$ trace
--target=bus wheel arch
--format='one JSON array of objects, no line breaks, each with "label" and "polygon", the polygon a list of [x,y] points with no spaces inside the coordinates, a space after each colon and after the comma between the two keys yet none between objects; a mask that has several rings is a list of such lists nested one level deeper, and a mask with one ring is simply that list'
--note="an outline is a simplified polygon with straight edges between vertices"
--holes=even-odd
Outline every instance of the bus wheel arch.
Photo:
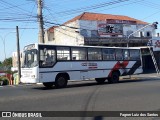
[{"label": "bus wheel arch", "polygon": [[70,78],[68,74],[69,73],[61,73],[57,74],[57,75],[55,79],[55,84],[56,88],[63,88],[67,86],[68,81]]},{"label": "bus wheel arch", "polygon": [[54,84],[54,82],[44,82],[43,85],[47,88],[52,88],[52,87]]},{"label": "bus wheel arch", "polygon": [[114,72],[113,70],[111,74],[108,78],[108,82],[111,83],[118,83],[119,81],[120,71],[118,70],[114,70]]},{"label": "bus wheel arch", "polygon": [[96,82],[99,84],[103,84],[105,82],[106,78],[95,78]]}]

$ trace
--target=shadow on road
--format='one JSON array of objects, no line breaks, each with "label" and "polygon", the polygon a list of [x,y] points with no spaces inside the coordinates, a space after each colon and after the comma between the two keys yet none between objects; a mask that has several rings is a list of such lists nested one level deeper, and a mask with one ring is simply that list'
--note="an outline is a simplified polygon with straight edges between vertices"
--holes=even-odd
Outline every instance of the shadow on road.
[{"label": "shadow on road", "polygon": [[[77,87],[81,87],[92,86],[97,86],[102,85],[100,86],[105,85],[112,85],[119,84],[124,83],[122,84],[129,83],[139,82],[154,81],[160,81],[160,79],[155,78],[153,79],[154,78],[148,79],[144,79],[140,78],[142,79],[137,79],[131,80],[129,79],[125,80],[127,79],[123,80],[120,80],[119,83],[109,84],[107,81],[107,79],[105,83],[101,84],[97,84],[96,80],[95,83],[93,80],[89,81],[89,80],[85,82],[84,80],[82,83],[80,81],[76,82],[69,82],[69,83],[66,88],[59,88],[61,89],[65,89]],[[42,90],[50,90],[57,89],[54,85],[52,88],[48,88],[41,86],[34,86],[33,89]],[[90,82],[92,83],[89,83]]]}]

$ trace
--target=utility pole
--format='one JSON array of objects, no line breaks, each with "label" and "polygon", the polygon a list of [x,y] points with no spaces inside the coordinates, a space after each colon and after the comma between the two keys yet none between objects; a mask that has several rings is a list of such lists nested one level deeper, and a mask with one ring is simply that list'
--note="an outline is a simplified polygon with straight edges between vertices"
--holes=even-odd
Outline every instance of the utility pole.
[{"label": "utility pole", "polygon": [[37,0],[38,8],[38,12],[37,10],[38,14],[38,18],[39,28],[39,33],[38,37],[39,41],[38,39],[39,43],[44,43],[44,34],[43,21],[42,8],[42,0]]},{"label": "utility pole", "polygon": [[19,38],[19,33],[18,26],[16,26],[17,40],[17,53],[18,67],[18,80],[20,83],[21,73],[21,68],[20,55],[20,51]]}]

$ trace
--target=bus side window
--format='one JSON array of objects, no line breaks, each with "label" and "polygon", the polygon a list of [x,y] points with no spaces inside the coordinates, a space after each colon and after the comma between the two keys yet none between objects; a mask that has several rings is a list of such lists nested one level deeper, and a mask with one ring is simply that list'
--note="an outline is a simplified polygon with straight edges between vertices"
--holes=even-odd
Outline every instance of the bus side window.
[{"label": "bus side window", "polygon": [[123,53],[124,60],[130,60],[129,52],[130,51],[126,49],[126,51],[124,48]]},{"label": "bus side window", "polygon": [[134,50],[130,50],[130,56],[131,60],[140,60],[140,50],[139,49],[135,50],[137,49]]},{"label": "bus side window", "polygon": [[68,47],[57,47],[57,60],[70,60],[70,48]]},{"label": "bus side window", "polygon": [[103,59],[104,60],[115,60],[115,50],[113,49],[102,49]]},{"label": "bus side window", "polygon": [[87,49],[85,48],[71,48],[72,60],[87,60]]},{"label": "bus side window", "polygon": [[101,49],[97,48],[88,48],[88,60],[102,60],[102,54]]},{"label": "bus side window", "polygon": [[116,49],[116,60],[123,60],[123,56],[122,49]]},{"label": "bus side window", "polygon": [[47,49],[43,50],[45,49],[40,49],[40,66],[43,67],[49,67],[54,65],[56,60],[55,54],[55,50],[53,49]]}]

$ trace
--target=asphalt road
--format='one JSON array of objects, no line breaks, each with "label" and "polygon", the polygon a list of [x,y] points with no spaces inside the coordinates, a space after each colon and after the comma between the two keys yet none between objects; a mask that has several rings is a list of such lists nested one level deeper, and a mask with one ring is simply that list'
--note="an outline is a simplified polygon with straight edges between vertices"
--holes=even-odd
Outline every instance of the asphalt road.
[{"label": "asphalt road", "polygon": [[[68,88],[58,89],[53,88],[51,89],[47,89],[41,85],[28,85],[8,86],[0,87],[0,111],[160,111],[160,77],[157,77],[156,74],[148,74],[144,75],[133,76],[132,79],[123,79],[117,84],[110,84],[106,83],[102,85],[97,85],[96,81],[74,82],[69,82]],[[75,117],[79,120],[84,120],[88,119],[95,120],[101,120],[108,119],[106,120],[115,119],[117,120],[122,119],[122,120],[125,118],[114,118],[108,117],[106,118],[102,117],[79,118]],[[144,119],[159,120],[160,118],[155,117],[145,118],[140,117],[139,119],[146,120]],[[54,119],[65,119],[59,117],[55,117]],[[64,118],[66,119],[71,120],[76,118],[72,117],[73,118]],[[129,118],[129,119],[135,119],[133,118]]]}]

